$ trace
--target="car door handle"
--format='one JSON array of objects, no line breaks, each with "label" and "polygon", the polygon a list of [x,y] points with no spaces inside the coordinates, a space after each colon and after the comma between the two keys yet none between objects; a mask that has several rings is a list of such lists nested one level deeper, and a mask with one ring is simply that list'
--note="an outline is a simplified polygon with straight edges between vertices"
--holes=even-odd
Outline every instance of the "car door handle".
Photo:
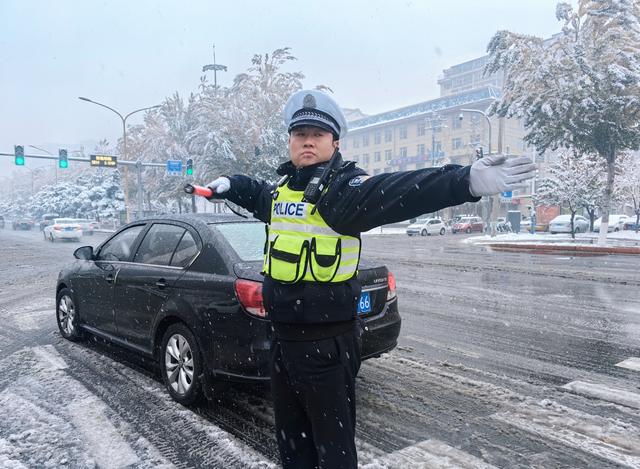
[{"label": "car door handle", "polygon": [[114,282],[114,278],[113,274],[108,274],[105,278],[105,279],[108,283],[112,283]]},{"label": "car door handle", "polygon": [[160,289],[164,289],[167,285],[165,279],[160,279],[154,284]]}]

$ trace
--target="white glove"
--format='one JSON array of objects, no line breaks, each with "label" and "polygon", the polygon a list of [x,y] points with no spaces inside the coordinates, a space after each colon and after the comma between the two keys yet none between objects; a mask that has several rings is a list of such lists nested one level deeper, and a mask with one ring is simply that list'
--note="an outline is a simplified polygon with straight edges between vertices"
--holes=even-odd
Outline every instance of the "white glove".
[{"label": "white glove", "polygon": [[227,177],[221,176],[223,177],[219,177],[206,186],[211,189],[214,194],[220,194],[225,192],[230,189],[230,181]]},{"label": "white glove", "polygon": [[480,159],[473,163],[471,167],[469,181],[469,189],[472,196],[476,197],[492,195],[511,190],[521,185],[522,182],[535,176],[536,166],[530,158],[525,156],[508,158],[504,155],[491,155]]}]

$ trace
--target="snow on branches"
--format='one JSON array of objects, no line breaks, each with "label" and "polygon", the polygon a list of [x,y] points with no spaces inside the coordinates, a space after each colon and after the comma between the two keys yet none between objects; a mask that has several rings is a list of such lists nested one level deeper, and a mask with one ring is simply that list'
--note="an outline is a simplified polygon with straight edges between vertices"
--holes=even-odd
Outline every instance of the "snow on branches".
[{"label": "snow on branches", "polygon": [[515,117],[523,120],[527,133],[525,140],[542,152],[559,148],[574,148],[579,154],[598,154],[607,164],[607,178],[603,203],[603,226],[599,242],[603,244],[606,239],[608,216],[614,185],[616,156],[622,151],[639,149],[640,143],[640,5],[635,0],[579,0],[576,12],[568,3],[559,3],[555,14],[563,24],[562,31],[547,40],[500,30],[487,45],[490,59],[485,73],[504,72],[504,85],[502,97],[491,107],[491,112],[500,116]]}]

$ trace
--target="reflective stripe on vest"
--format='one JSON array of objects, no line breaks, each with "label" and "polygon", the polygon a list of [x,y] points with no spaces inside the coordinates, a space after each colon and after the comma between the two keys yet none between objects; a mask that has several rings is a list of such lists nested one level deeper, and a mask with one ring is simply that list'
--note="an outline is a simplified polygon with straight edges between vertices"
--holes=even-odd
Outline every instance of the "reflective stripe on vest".
[{"label": "reflective stripe on vest", "polygon": [[360,256],[361,247],[360,238],[338,234],[328,226],[318,211],[312,214],[314,204],[302,202],[303,192],[291,190],[286,185],[278,188],[276,197],[272,202],[271,221],[268,227],[268,238],[263,267],[263,271],[275,280],[286,283],[307,282],[332,283],[343,282],[356,275]]}]

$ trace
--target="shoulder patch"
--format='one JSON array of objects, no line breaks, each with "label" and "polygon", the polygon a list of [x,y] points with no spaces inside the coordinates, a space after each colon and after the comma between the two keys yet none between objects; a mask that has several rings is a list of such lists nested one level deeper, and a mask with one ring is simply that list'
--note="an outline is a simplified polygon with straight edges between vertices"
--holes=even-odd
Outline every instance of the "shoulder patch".
[{"label": "shoulder patch", "polygon": [[350,180],[349,181],[349,186],[355,187],[360,185],[370,177],[366,175],[362,175],[364,176],[359,176],[355,177]]}]

